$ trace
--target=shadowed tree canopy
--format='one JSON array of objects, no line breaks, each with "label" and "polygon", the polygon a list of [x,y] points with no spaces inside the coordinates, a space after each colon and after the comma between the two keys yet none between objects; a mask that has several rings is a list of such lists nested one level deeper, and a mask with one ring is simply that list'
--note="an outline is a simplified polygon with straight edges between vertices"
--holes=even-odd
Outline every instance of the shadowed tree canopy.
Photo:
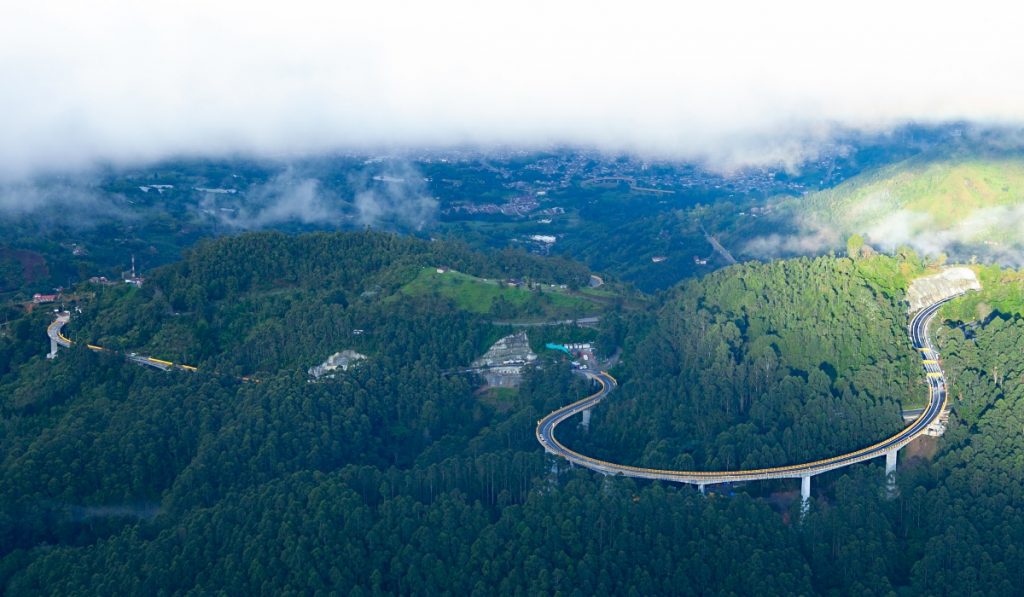
[{"label": "shadowed tree canopy", "polygon": [[[887,499],[880,464],[864,464],[816,478],[811,510],[801,523],[787,482],[716,488],[705,498],[689,487],[601,476],[548,459],[532,436],[539,416],[590,391],[558,355],[544,355],[516,391],[480,392],[478,380],[457,372],[508,330],[442,296],[397,293],[422,267],[442,263],[471,275],[585,282],[587,270],[577,264],[514,253],[476,253],[458,245],[370,233],[302,235],[259,234],[214,240],[153,275],[142,289],[106,288],[67,328],[76,337],[195,363],[199,372],[159,372],[76,347],[47,362],[44,312],[16,321],[0,340],[0,586],[6,594],[580,594],[1016,594],[1024,583],[1024,434],[1023,319],[1004,309],[970,327],[940,323],[933,335],[945,359],[954,411],[948,432],[919,457],[901,457],[898,498]],[[903,258],[806,259],[734,266],[650,298],[650,309],[611,311],[596,334],[599,345],[623,348],[619,390],[596,411],[587,434],[567,426],[564,441],[602,456],[660,466],[699,467],[755,466],[820,456],[866,443],[900,426],[898,409],[926,395],[906,334],[901,288],[920,266],[909,253]],[[366,363],[332,379],[310,384],[305,369],[341,347],[368,354]],[[257,375],[261,383],[239,383],[242,374]]]}]

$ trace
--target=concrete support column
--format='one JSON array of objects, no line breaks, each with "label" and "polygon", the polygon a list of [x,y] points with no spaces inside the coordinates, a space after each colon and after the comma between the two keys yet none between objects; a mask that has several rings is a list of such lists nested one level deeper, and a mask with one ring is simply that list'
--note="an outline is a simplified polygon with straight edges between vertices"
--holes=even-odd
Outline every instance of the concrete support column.
[{"label": "concrete support column", "polygon": [[702,483],[698,485],[698,489],[701,495],[705,495],[706,493],[706,485]]},{"label": "concrete support column", "polygon": [[898,450],[893,450],[886,453],[886,466],[885,470],[886,474],[886,489],[887,497],[892,498],[898,496],[898,489],[896,483],[896,470]]},{"label": "concrete support column", "polygon": [[589,430],[590,421],[591,417],[591,409],[587,409],[583,410],[582,415],[582,425],[585,430]]},{"label": "concrete support column", "polygon": [[801,479],[801,514],[805,514],[809,508],[809,501],[811,494],[811,476],[803,476]]},{"label": "concrete support column", "polygon": [[886,453],[886,466],[885,471],[887,479],[892,480],[896,470],[898,450],[893,450]]}]

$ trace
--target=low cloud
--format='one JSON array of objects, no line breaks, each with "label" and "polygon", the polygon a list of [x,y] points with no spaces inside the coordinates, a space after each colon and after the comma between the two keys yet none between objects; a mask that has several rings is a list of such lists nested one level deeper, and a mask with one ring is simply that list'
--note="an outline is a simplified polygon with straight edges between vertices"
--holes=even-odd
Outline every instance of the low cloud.
[{"label": "low cloud", "polygon": [[423,176],[415,167],[405,162],[390,163],[381,173],[371,176],[364,172],[349,181],[357,190],[353,202],[356,222],[362,226],[383,227],[395,227],[420,230],[432,223],[436,217],[438,208],[438,201],[428,194]]},{"label": "low cloud", "polygon": [[988,207],[976,210],[952,227],[943,228],[926,213],[903,210],[897,211],[866,230],[866,240],[875,247],[889,252],[901,245],[911,246],[920,254],[933,256],[944,253],[959,260],[969,259],[972,255],[1007,265],[1018,266],[1024,265],[1024,240],[1019,233],[1024,227],[1024,205]]},{"label": "low cloud", "polygon": [[742,247],[742,253],[761,259],[768,259],[781,258],[800,255],[816,255],[824,253],[839,246],[841,236],[839,232],[832,228],[813,221],[809,219],[804,219],[799,232],[792,234],[775,233],[756,237],[746,242]]},{"label": "low cloud", "polygon": [[119,194],[109,194],[95,188],[90,181],[75,179],[68,181],[20,181],[0,185],[0,216],[11,221],[30,217],[35,223],[59,225],[74,228],[83,228],[114,219],[125,219],[130,217],[126,199]]},{"label": "low cloud", "polygon": [[300,177],[290,168],[265,183],[254,185],[242,193],[232,194],[214,191],[207,191],[199,204],[201,210],[218,218],[221,223],[237,229],[254,229],[289,223],[312,225],[340,225],[343,218],[339,200],[321,191],[318,179]]},{"label": "low cloud", "polygon": [[[778,216],[782,222],[795,230],[791,233],[776,233],[754,237],[742,246],[742,253],[760,259],[768,259],[801,255],[820,255],[830,250],[845,251],[845,240],[853,233],[862,234],[869,245],[876,250],[891,253],[901,246],[910,246],[920,255],[935,257],[943,253],[956,261],[967,261],[974,257],[986,262],[993,262],[1016,267],[1024,266],[1024,239],[1019,232],[1024,229],[1024,205],[1010,205],[978,209],[951,227],[944,226],[927,213],[903,209],[880,217],[873,223],[855,229],[849,225],[826,225],[813,215],[792,215],[792,211]],[[860,216],[874,207],[867,198],[868,209],[857,211]]]},{"label": "low cloud", "polygon": [[395,229],[420,230],[432,223],[436,217],[439,202],[428,194],[421,172],[409,163],[402,161],[390,161],[382,168],[374,166],[351,176],[343,189],[325,190],[320,180],[300,175],[290,167],[270,180],[235,193],[220,189],[207,190],[197,205],[202,212],[217,219],[220,223],[235,229],[257,229],[289,224],[331,227],[341,227],[353,225]]}]

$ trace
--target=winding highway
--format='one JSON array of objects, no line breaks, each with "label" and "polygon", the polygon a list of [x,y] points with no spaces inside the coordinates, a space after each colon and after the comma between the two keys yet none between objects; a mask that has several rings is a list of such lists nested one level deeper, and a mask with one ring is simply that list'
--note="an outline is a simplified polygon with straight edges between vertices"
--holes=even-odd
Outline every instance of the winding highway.
[{"label": "winding highway", "polygon": [[[52,359],[57,356],[57,347],[70,348],[74,342],[63,334],[63,328],[70,320],[70,313],[65,312],[59,314],[56,318],[47,328],[47,334],[51,341],[51,350],[47,357]],[[164,370],[176,369],[191,372],[197,371],[196,367],[141,355],[134,353],[126,353],[124,357],[135,363]],[[86,344],[87,348],[94,352],[116,353],[120,352],[92,344]],[[247,381],[247,378],[242,378]]]},{"label": "winding highway", "polygon": [[928,334],[928,328],[940,306],[964,293],[960,293],[931,304],[918,312],[911,320],[908,329],[914,348],[920,356],[929,388],[929,402],[918,417],[908,426],[894,435],[879,442],[852,452],[810,462],[751,470],[717,471],[689,471],[643,468],[599,460],[574,451],[560,442],[555,434],[558,425],[577,414],[593,407],[603,400],[618,384],[608,372],[586,372],[587,376],[602,386],[597,393],[558,409],[540,420],[536,429],[536,437],[546,452],[562,457],[574,464],[605,474],[687,483],[701,486],[720,483],[772,479],[803,478],[805,482],[805,500],[809,492],[809,478],[814,475],[882,456],[887,456],[887,471],[891,460],[891,468],[895,468],[895,452],[921,435],[940,418],[946,406],[947,399],[946,380]]},{"label": "winding highway", "polygon": [[[68,348],[74,343],[68,338],[64,336],[62,332],[63,328],[70,320],[70,313],[60,313],[56,318],[47,328],[47,334],[50,339],[53,346],[58,346]],[[56,350],[52,349],[49,358],[53,358],[56,354]]]}]

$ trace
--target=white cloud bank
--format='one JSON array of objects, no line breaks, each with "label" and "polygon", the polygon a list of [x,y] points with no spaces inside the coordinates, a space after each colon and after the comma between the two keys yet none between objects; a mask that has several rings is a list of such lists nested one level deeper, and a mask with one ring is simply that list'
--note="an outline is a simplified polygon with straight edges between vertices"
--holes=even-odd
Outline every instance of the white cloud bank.
[{"label": "white cloud bank", "polygon": [[142,161],[178,154],[254,153],[275,155],[380,145],[518,144],[568,143],[708,160],[721,166],[800,159],[837,126],[880,128],[905,120],[975,119],[991,123],[1024,123],[1024,48],[1019,5],[1007,2],[724,2],[519,1],[359,2],[54,1],[7,3],[0,26],[0,173],[9,177],[45,169],[77,168],[99,160]]},{"label": "white cloud bank", "polygon": [[922,256],[933,257],[943,254],[960,261],[966,261],[975,256],[983,261],[1018,267],[1024,266],[1024,204],[995,206],[977,209],[951,226],[937,222],[929,213],[905,209],[901,209],[882,215],[875,221],[868,223],[852,223],[839,227],[824,223],[812,214],[791,213],[783,215],[788,226],[795,229],[789,233],[776,233],[754,237],[741,244],[741,254],[761,259],[768,259],[821,254],[833,250],[843,253],[848,235],[855,233],[862,234],[873,249],[893,254],[900,246],[909,246]]},{"label": "white cloud bank", "polygon": [[[235,229],[259,229],[282,224],[339,225],[344,222],[373,227],[420,230],[435,220],[439,202],[428,194],[422,174],[410,163],[394,161],[372,180],[367,172],[350,177],[348,184],[352,191],[351,198],[343,198],[332,192],[325,192],[319,180],[300,176],[291,167],[264,183],[256,184],[236,194],[207,192],[197,207],[204,214],[215,217],[220,223]],[[30,196],[29,203],[45,204],[48,196]],[[4,208],[4,187],[0,185],[0,215]]]},{"label": "white cloud bank", "polygon": [[215,214],[221,222],[233,228],[244,229],[255,229],[285,223],[318,224],[341,222],[340,202],[332,197],[324,195],[320,190],[320,182],[315,179],[298,177],[290,167],[264,184],[254,185],[240,195],[230,195],[226,198],[216,193],[207,193],[200,203],[199,208],[209,214]]},{"label": "white cloud bank", "polygon": [[933,256],[944,253],[966,260],[970,255],[985,255],[985,261],[996,262],[1017,267],[1024,265],[1024,238],[1020,235],[1024,227],[1024,204],[987,207],[977,210],[951,227],[943,228],[926,213],[901,210],[888,216],[867,230],[867,240],[877,247],[890,251],[901,245],[909,245],[921,254]]}]

